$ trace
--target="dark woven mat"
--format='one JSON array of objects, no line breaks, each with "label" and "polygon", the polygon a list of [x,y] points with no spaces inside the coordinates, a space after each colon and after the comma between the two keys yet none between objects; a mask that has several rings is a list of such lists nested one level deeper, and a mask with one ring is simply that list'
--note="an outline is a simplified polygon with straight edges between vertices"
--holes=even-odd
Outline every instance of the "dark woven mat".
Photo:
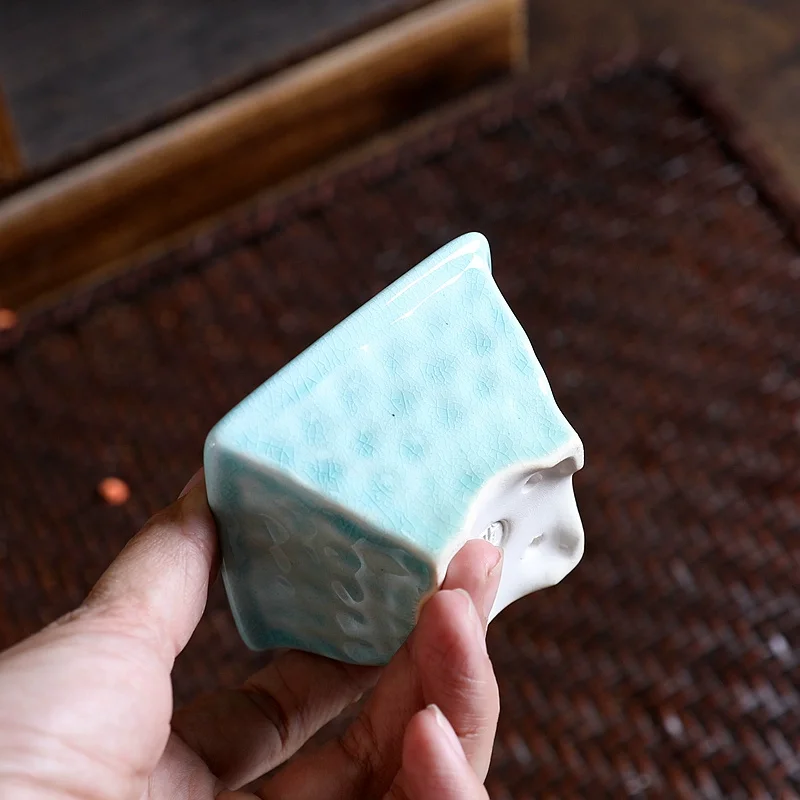
[{"label": "dark woven mat", "polygon": [[[486,232],[492,244],[497,281],[530,335],[564,410],[584,439],[588,461],[576,484],[588,540],[583,563],[562,585],[520,601],[495,621],[488,635],[504,703],[489,787],[493,797],[777,797],[800,782],[800,483],[797,470],[800,421],[800,254],[696,105],[667,74],[638,66],[548,102],[524,85],[398,146],[398,150],[280,202],[254,206],[213,235],[33,321],[5,343],[0,359],[0,645],[9,644],[78,603],[100,571],[149,514],[172,499],[200,461],[203,436],[221,414],[318,336],[433,249],[470,228]],[[218,586],[210,608],[174,673],[178,697],[238,679],[264,660],[241,646]],[[133,498],[123,507],[106,507],[94,493],[97,482],[110,473],[129,481]]]}]

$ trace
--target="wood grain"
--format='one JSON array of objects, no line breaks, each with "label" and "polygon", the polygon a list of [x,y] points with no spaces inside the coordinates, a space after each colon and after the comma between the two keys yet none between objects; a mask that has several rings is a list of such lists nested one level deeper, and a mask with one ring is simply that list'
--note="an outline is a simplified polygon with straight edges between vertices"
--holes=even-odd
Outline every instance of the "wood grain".
[{"label": "wood grain", "polygon": [[148,247],[234,205],[378,133],[499,76],[525,61],[524,4],[521,0],[448,0],[436,3],[289,70],[95,160],[0,202],[0,305],[22,310],[71,285],[101,275]]},{"label": "wood grain", "polygon": [[37,2],[7,2],[0,4],[0,73],[26,160],[26,174],[42,178],[132,139],[269,76],[425,5],[429,0],[294,0],[287,2],[256,0],[225,0],[221,2],[130,0],[118,4],[104,0],[41,0]]},{"label": "wood grain", "polygon": [[0,89],[0,186],[4,183],[9,183],[19,178],[23,173],[23,164],[21,154],[16,140],[15,129],[2,89]]},{"label": "wood grain", "polygon": [[[361,43],[350,54],[347,46],[284,73],[254,90],[218,104],[212,114],[199,114],[0,205],[0,303],[23,309],[74,283],[121,267],[131,255],[162,246],[167,238],[297,174],[461,92],[525,56],[521,22],[528,7],[529,68],[544,85],[625,51],[667,52],[670,58],[687,57],[728,109],[734,109],[749,136],[795,198],[800,198],[800,8],[794,0],[699,0],[684,4],[665,0],[523,0],[493,3],[433,3],[449,11],[423,28],[404,22],[379,34],[391,40],[378,53]],[[384,82],[385,95],[374,87]],[[510,28],[517,44],[510,45]]]}]

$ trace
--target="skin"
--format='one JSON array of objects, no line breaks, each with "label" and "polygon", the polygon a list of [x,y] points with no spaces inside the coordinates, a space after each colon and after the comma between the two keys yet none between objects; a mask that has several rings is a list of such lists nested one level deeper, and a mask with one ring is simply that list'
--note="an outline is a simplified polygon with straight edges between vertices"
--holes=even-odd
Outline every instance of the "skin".
[{"label": "skin", "polygon": [[[496,593],[502,567],[500,551],[484,541],[469,542],[451,563],[444,585],[424,606],[414,633],[385,668],[351,666],[297,651],[285,652],[235,690],[223,690],[200,699],[174,714],[170,674],[176,655],[183,649],[202,615],[217,565],[217,540],[200,473],[196,475],[177,502],[154,517],[112,563],[81,607],[0,655],[0,796],[26,800],[142,800],[256,800],[336,800],[383,797],[398,800],[488,800],[483,784],[488,769],[499,710],[497,686],[485,644],[486,618]],[[310,736],[368,691],[370,696],[359,715],[341,737],[273,771],[300,749]]]}]

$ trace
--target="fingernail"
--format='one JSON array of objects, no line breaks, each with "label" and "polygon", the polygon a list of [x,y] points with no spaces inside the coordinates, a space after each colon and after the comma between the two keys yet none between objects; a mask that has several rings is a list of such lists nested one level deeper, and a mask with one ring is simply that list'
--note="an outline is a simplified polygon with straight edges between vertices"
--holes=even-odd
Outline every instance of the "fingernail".
[{"label": "fingernail", "polygon": [[463,597],[466,605],[465,610],[471,619],[477,619],[477,612],[475,608],[474,602],[470,594],[464,588],[457,588],[451,591]]},{"label": "fingernail", "polygon": [[437,725],[443,733],[445,739],[451,750],[462,760],[466,761],[466,757],[462,746],[454,730],[447,719],[436,704],[431,704],[426,708],[433,713],[434,719]]},{"label": "fingernail", "polygon": [[466,601],[466,606],[465,610],[468,616],[473,623],[474,626],[475,636],[485,649],[486,646],[485,639],[485,631],[486,629],[485,620],[479,616],[473,600],[470,594],[465,590],[461,588],[451,590],[464,597]]},{"label": "fingernail", "polygon": [[[483,604],[484,633],[488,625],[488,621],[496,598],[499,581],[494,586],[493,584],[484,595]],[[496,557],[487,570],[487,583],[490,585],[501,572],[503,563],[504,553],[501,548],[496,548]]]},{"label": "fingernail", "polygon": [[492,545],[495,552],[493,554],[492,559],[489,563],[487,575],[491,576],[501,564],[503,559],[503,552],[502,548]]},{"label": "fingernail", "polygon": [[179,495],[178,499],[182,498],[192,490],[202,480],[203,476],[203,469],[201,469],[196,472],[183,489]]}]

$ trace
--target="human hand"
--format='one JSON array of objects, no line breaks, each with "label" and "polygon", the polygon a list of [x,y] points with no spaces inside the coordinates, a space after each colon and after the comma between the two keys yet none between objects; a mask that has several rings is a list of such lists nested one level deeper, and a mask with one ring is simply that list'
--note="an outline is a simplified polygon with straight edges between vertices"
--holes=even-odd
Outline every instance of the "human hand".
[{"label": "human hand", "polygon": [[[293,650],[280,655],[238,689],[216,692],[173,714],[170,674],[176,655],[183,649],[202,615],[218,557],[216,535],[199,473],[178,501],[152,519],[113,562],[81,607],[0,655],[0,796],[24,800],[110,799],[273,800],[335,800],[382,797],[409,800],[471,800],[488,797],[483,786],[490,759],[499,708],[497,687],[484,639],[487,615],[496,593],[501,571],[500,551],[482,540],[468,543],[451,563],[443,588],[426,603],[412,636],[385,668],[352,666]],[[300,753],[292,762],[259,783],[258,779],[287,760],[318,730],[374,686],[371,697],[343,735],[314,752]]]}]

